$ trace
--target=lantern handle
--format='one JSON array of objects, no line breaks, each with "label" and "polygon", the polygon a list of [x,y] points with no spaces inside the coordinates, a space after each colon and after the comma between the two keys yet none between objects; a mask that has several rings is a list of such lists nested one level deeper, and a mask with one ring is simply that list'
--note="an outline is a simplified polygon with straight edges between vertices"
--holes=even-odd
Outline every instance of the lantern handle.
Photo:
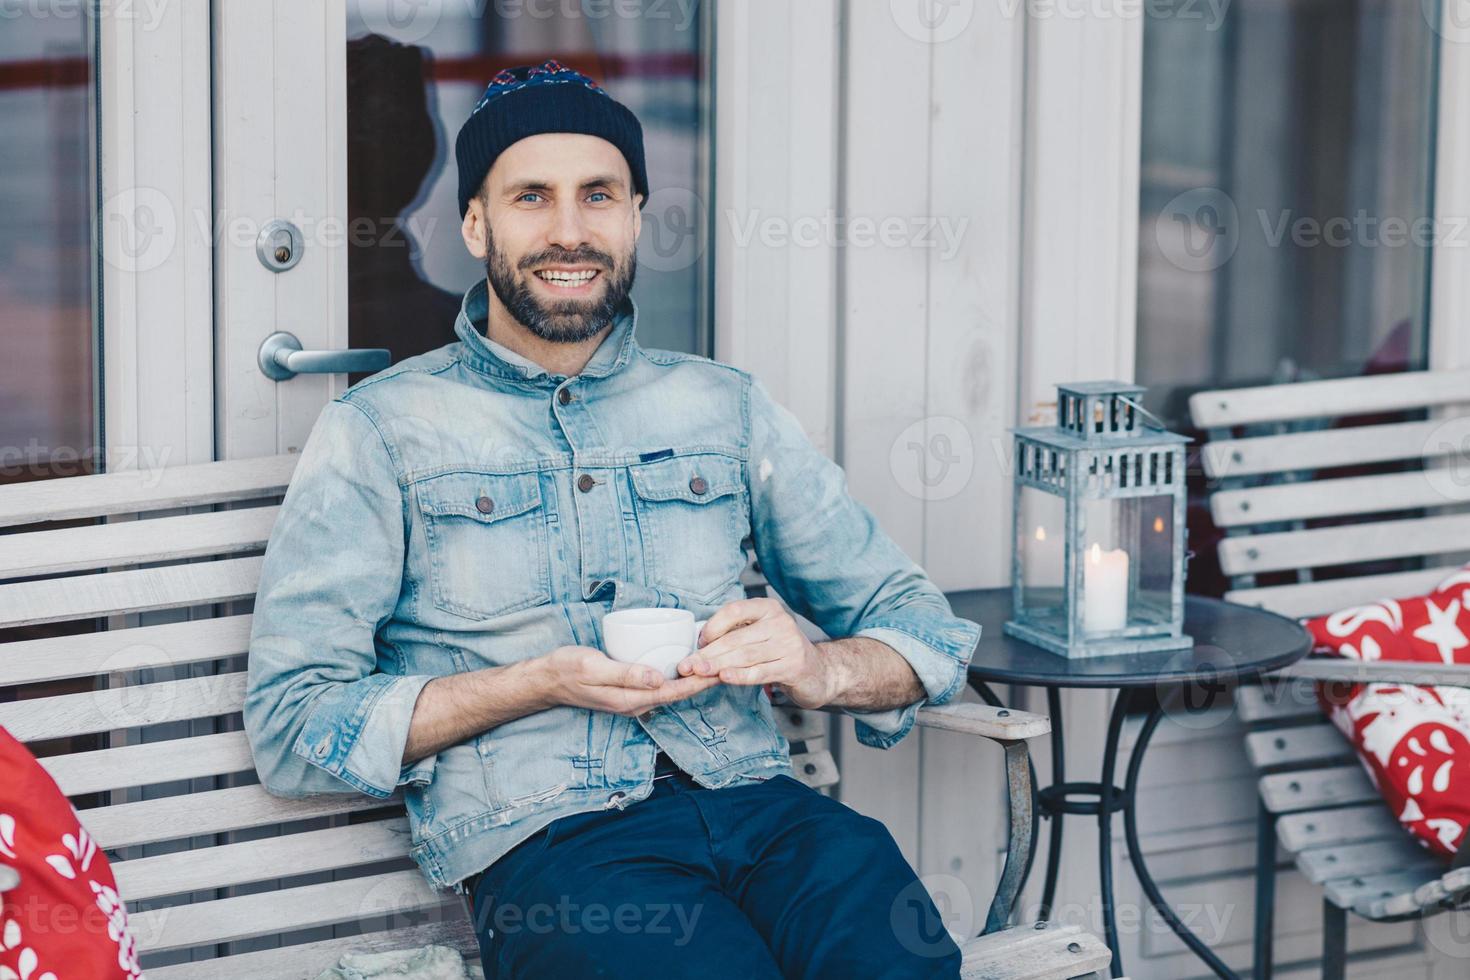
[{"label": "lantern handle", "polygon": [[1119,393],[1116,398],[1135,408],[1144,418],[1145,424],[1151,424],[1153,428],[1163,431],[1170,431],[1166,423],[1148,410],[1140,402]]}]

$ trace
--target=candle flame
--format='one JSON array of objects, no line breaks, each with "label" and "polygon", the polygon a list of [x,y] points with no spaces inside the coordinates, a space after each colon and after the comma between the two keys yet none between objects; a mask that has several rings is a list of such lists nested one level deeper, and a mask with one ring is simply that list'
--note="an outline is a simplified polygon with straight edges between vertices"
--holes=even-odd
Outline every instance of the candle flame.
[{"label": "candle flame", "polygon": [[1094,564],[1100,564],[1101,558],[1101,551],[1099,543],[1094,542],[1089,549],[1089,561]]},{"label": "candle flame", "polygon": [[1035,540],[1039,542],[1045,541],[1047,538],[1045,530],[1043,526],[1037,526],[1035,533]]},{"label": "candle flame", "polygon": [[1163,533],[1165,526],[1162,516],[1157,516],[1153,524],[1153,530],[1157,533]]}]

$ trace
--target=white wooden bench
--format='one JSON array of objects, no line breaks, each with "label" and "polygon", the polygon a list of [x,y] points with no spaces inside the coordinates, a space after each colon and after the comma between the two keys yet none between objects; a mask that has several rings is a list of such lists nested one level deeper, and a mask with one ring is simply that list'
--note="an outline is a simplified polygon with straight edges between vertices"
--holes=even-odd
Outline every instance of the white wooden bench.
[{"label": "white wooden bench", "polygon": [[[1225,533],[1218,559],[1232,586],[1225,599],[1300,618],[1387,598],[1423,594],[1458,568],[1470,550],[1470,469],[1470,371],[1405,373],[1196,393],[1189,402],[1193,422],[1210,436],[1202,451],[1202,469],[1215,486],[1209,501],[1213,520]],[[1394,921],[1464,907],[1470,868],[1446,867],[1412,841],[1390,813],[1345,739],[1322,715],[1315,699],[1315,680],[1346,680],[1470,686],[1470,667],[1312,659],[1236,692],[1239,716],[1252,729],[1246,738],[1247,755],[1259,772],[1260,815],[1256,878],[1255,978],[1271,975],[1274,892],[1278,842],[1305,877],[1323,887],[1323,977],[1344,976],[1348,910],[1371,921]],[[1361,475],[1317,475],[1343,466],[1380,471]],[[1364,562],[1394,563],[1398,568],[1362,568]],[[1470,855],[1462,845],[1456,866]]]},{"label": "white wooden bench", "polygon": [[[0,630],[0,723],[22,741],[53,752],[42,763],[81,810],[86,827],[110,856],[151,980],[187,978],[313,978],[345,952],[405,948],[433,942],[456,946],[479,976],[476,943],[460,896],[432,889],[406,856],[410,844],[402,802],[349,794],[294,800],[271,797],[258,783],[240,719],[254,593],[266,542],[297,457],[289,455],[0,487]],[[1089,975],[1107,965],[1108,951],[1095,937],[1065,925],[1005,928],[1031,845],[1026,740],[1049,731],[1042,716],[968,703],[922,709],[919,724],[990,738],[1006,747],[1013,831],[1007,869],[992,909],[992,932],[965,945],[965,976],[979,978],[1057,978]],[[825,744],[826,716],[784,708],[779,713],[798,777],[818,788],[837,782],[837,768]],[[78,526],[31,526],[70,521]]]}]

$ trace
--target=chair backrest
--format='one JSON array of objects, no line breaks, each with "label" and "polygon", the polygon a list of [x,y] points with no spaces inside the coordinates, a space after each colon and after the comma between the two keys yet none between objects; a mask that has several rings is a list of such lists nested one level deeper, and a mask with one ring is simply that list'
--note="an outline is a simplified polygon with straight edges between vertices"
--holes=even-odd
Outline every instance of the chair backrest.
[{"label": "chair backrest", "polygon": [[[286,455],[0,487],[0,681],[0,724],[33,749],[82,814],[84,824],[112,861],[151,978],[314,976],[344,951],[399,948],[437,941],[476,953],[463,904],[454,893],[434,891],[408,859],[409,835],[401,800],[341,794],[292,801],[271,796],[259,785],[241,720],[253,598],[266,542],[298,456]],[[793,745],[796,774],[817,787],[836,782],[836,768],[824,746],[826,715],[782,707],[777,716]],[[278,941],[299,945],[257,951]]]},{"label": "chair backrest", "polygon": [[[1219,548],[1220,564],[1233,586],[1226,599],[1296,617],[1316,615],[1381,598],[1421,593],[1460,567],[1470,544],[1470,371],[1428,371],[1200,392],[1189,399],[1193,423],[1210,434],[1201,454],[1205,475],[1220,484],[1209,500],[1214,523],[1227,534]],[[1385,571],[1363,566],[1374,561],[1394,566]]]}]

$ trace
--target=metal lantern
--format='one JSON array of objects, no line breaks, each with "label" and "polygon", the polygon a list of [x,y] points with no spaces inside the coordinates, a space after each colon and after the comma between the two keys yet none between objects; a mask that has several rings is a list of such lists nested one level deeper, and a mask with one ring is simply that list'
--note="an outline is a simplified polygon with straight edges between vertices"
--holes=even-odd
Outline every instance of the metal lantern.
[{"label": "metal lantern", "polygon": [[1143,388],[1114,380],[1057,385],[1057,425],[1015,429],[1013,617],[1003,625],[1005,632],[1070,658],[1188,648],[1193,641],[1182,633],[1184,585],[1186,437],[1165,430],[1140,404]]}]

